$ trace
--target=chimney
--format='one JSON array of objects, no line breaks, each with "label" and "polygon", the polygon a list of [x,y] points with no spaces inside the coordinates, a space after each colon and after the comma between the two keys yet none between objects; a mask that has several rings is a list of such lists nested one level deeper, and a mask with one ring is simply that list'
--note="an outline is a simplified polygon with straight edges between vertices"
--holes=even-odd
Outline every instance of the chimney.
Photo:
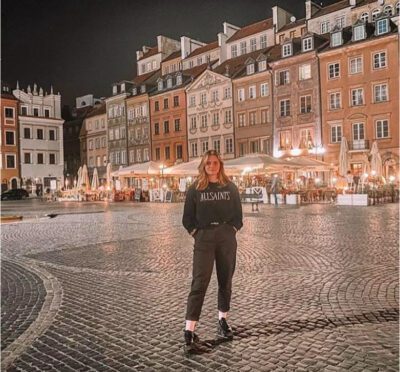
[{"label": "chimney", "polygon": [[320,7],[317,3],[316,5],[312,0],[306,0],[305,7],[306,5],[306,20],[307,20],[311,19],[314,14],[319,10],[321,9],[321,5]]},{"label": "chimney", "polygon": [[228,63],[225,67],[225,71],[224,75],[228,77],[230,77],[229,67]]}]

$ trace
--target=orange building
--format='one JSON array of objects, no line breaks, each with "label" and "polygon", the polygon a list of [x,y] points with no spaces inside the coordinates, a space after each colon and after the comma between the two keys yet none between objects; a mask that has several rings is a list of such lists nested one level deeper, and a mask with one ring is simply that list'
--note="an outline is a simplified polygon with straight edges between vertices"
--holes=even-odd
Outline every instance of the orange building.
[{"label": "orange building", "polygon": [[150,94],[151,132],[151,157],[153,161],[160,161],[166,166],[170,166],[177,163],[188,161],[187,138],[187,120],[186,99],[185,86],[206,69],[207,65],[203,64],[192,69],[177,72],[162,76],[157,81],[157,90]]},{"label": "orange building", "polygon": [[0,135],[1,151],[1,158],[0,162],[1,174],[1,191],[4,191],[8,189],[14,189],[20,187],[20,177],[19,154],[19,141],[18,118],[18,101],[10,91],[7,85],[2,86],[1,99],[1,131]]},{"label": "orange building", "polygon": [[338,165],[341,139],[345,136],[349,146],[349,167],[353,174],[360,174],[368,169],[368,160],[373,142],[376,141],[382,158],[384,176],[398,175],[399,167],[399,112],[398,108],[399,100],[399,62],[398,55],[399,37],[397,33],[397,27],[390,21],[390,17],[384,15],[377,18],[374,23],[367,24],[360,20],[350,27],[343,29],[335,28],[330,35],[330,46],[319,54],[321,77],[321,91],[323,114],[323,140],[326,151],[325,160]]}]

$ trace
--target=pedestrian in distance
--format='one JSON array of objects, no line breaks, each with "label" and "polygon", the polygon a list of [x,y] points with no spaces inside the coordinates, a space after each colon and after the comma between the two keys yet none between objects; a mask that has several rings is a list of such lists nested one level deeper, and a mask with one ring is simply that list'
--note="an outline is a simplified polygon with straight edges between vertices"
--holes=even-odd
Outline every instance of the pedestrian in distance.
[{"label": "pedestrian in distance", "polygon": [[227,316],[230,309],[232,286],[232,278],[235,270],[237,246],[236,233],[243,225],[242,207],[238,190],[225,173],[223,162],[217,151],[209,150],[203,155],[199,168],[199,174],[197,179],[187,192],[182,221],[185,228],[194,239],[193,265],[191,289],[187,300],[186,323],[184,334],[184,348],[186,353],[193,353],[204,352],[204,348],[195,332],[196,325],[199,320],[205,296],[211,277],[215,261],[218,284],[218,313],[217,336],[221,339],[230,341],[233,337],[233,332],[227,321]]}]

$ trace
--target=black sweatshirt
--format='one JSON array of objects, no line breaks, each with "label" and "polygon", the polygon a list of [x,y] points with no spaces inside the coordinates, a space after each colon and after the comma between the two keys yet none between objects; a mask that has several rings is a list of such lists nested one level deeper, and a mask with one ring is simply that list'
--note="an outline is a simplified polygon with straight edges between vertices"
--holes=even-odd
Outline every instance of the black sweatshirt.
[{"label": "black sweatshirt", "polygon": [[221,186],[217,183],[209,183],[208,187],[201,191],[196,189],[196,182],[191,186],[187,192],[182,222],[187,231],[191,233],[196,229],[201,229],[210,226],[214,222],[230,224],[238,230],[243,226],[242,215],[242,208],[239,193],[237,187],[231,182],[224,186]]}]

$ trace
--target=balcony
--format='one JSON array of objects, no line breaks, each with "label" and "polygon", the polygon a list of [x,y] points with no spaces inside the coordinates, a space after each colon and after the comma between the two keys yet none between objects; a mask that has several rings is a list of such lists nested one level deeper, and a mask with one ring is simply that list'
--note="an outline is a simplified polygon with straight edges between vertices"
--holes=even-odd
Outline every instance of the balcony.
[{"label": "balcony", "polygon": [[370,147],[369,140],[359,140],[355,141],[352,141],[348,142],[349,151],[365,151],[370,150]]}]

